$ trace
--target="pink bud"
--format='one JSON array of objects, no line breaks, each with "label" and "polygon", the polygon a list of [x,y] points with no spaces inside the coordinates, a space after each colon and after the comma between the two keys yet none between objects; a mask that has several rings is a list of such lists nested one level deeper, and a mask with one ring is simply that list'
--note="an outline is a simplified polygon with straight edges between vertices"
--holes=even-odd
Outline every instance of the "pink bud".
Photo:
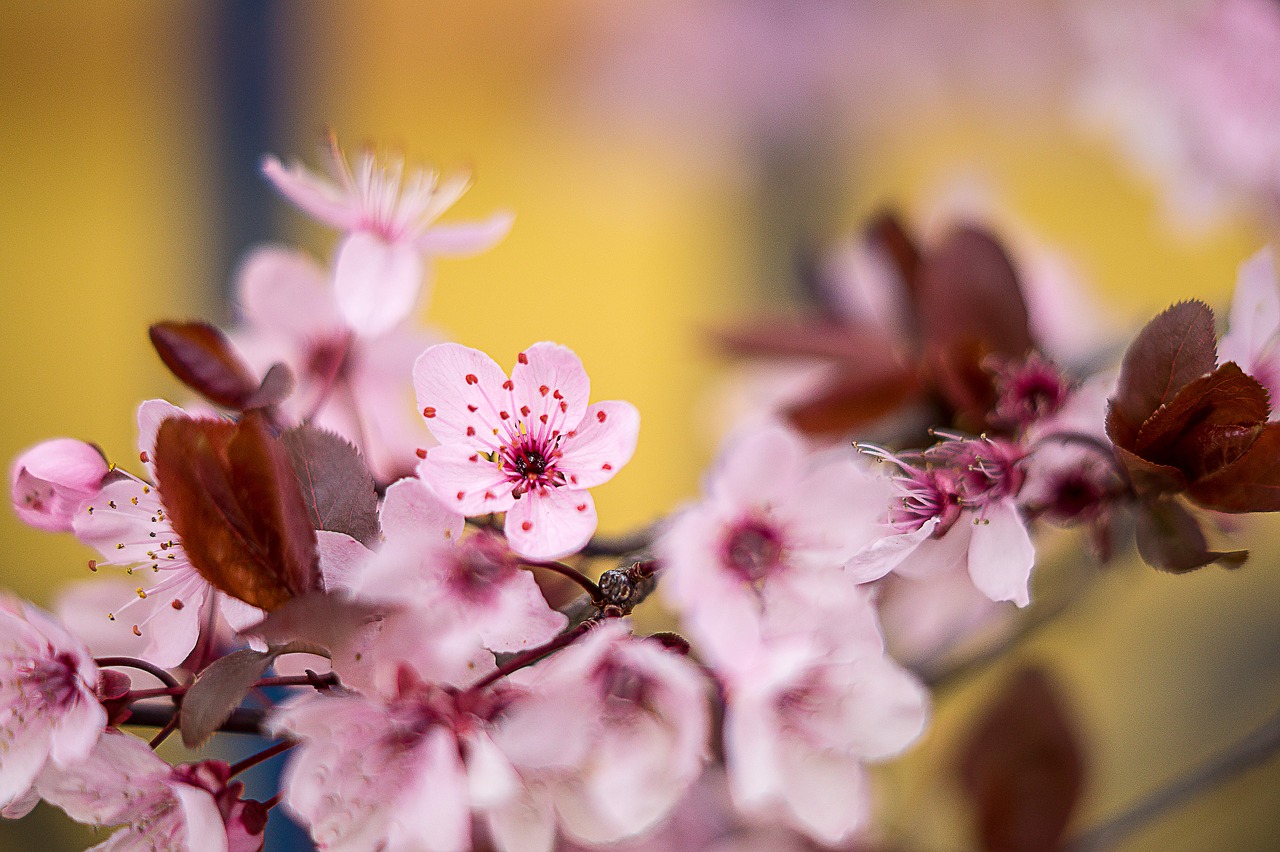
[{"label": "pink bud", "polygon": [[71,531],[73,516],[80,504],[98,493],[109,468],[99,449],[87,443],[69,438],[59,438],[43,442],[27,450],[15,461],[11,473],[11,497],[15,512],[24,522],[36,528],[51,531]]}]

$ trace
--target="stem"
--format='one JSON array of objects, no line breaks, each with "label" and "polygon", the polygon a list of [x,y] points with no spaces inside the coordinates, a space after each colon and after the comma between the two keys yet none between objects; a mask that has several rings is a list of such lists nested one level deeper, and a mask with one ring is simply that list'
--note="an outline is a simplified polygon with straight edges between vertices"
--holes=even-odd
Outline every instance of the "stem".
[{"label": "stem", "polygon": [[[160,705],[136,705],[130,708],[132,714],[124,724],[133,726],[165,728],[172,721],[178,711],[175,707]],[[263,735],[262,725],[267,711],[254,708],[237,708],[218,730],[218,732]]]},{"label": "stem", "polygon": [[593,536],[582,550],[580,554],[591,557],[612,556],[623,556],[646,549],[651,544],[652,536],[652,527],[616,536]]},{"label": "stem", "polygon": [[1260,727],[1218,755],[1152,793],[1119,815],[1079,836],[1065,847],[1072,852],[1092,852],[1113,848],[1129,835],[1154,819],[1197,796],[1268,760],[1280,750],[1280,712]]},{"label": "stem", "polygon": [[148,673],[169,687],[179,687],[179,682],[169,672],[146,661],[130,657],[116,656],[109,656],[95,659],[95,663],[101,668],[108,667],[124,667],[133,668]]},{"label": "stem", "polygon": [[310,686],[319,689],[340,685],[337,675],[333,671],[320,676],[312,671],[302,675],[269,677],[257,680],[252,688],[259,688],[285,686]]},{"label": "stem", "polygon": [[546,562],[526,562],[530,567],[546,569],[558,574],[572,581],[578,585],[596,602],[602,600],[602,592],[596,583],[576,569],[562,562],[556,561],[548,561]]},{"label": "stem", "polygon": [[282,793],[278,793],[263,803],[265,810],[270,810],[280,803],[282,799]]},{"label": "stem", "polygon": [[299,740],[283,740],[270,747],[239,762],[230,767],[230,775],[233,777],[257,765],[298,745]]},{"label": "stem", "polygon": [[1076,574],[1075,584],[1051,604],[1038,607],[1022,618],[1007,634],[984,648],[953,662],[915,667],[915,672],[927,686],[934,690],[944,689],[986,668],[1048,625],[1080,599],[1097,575],[1097,571],[1084,571]]},{"label": "stem", "polygon": [[129,702],[158,697],[173,697],[176,699],[183,697],[188,689],[188,686],[177,686],[140,690],[132,690],[125,694]]},{"label": "stem", "polygon": [[150,748],[154,750],[157,748],[179,727],[180,717],[180,713],[174,713],[172,717],[149,743]]},{"label": "stem", "polygon": [[331,368],[325,376],[319,393],[310,410],[303,419],[302,423],[309,423],[317,417],[334,391],[338,378],[342,374],[351,350],[353,335],[349,332],[343,339],[340,350],[335,353]]},{"label": "stem", "polygon": [[587,632],[594,625],[594,621],[587,621],[562,633],[545,644],[517,654],[501,666],[467,689],[471,692],[477,692],[491,685],[507,675],[526,667],[571,644]]}]

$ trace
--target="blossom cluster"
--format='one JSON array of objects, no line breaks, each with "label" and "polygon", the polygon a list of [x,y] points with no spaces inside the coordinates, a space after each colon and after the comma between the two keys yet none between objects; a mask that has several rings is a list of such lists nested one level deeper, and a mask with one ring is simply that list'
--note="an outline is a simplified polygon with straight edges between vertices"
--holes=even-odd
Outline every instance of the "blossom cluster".
[{"label": "blossom cluster", "polygon": [[[1280,379],[1280,290],[1269,250],[1244,264],[1227,336],[1217,341],[1211,309],[1198,301],[1174,305],[1140,332],[1115,373],[1060,365],[1028,312],[1022,279],[998,238],[977,225],[960,225],[934,245],[922,246],[892,214],[876,218],[851,246],[856,262],[817,289],[829,299],[820,318],[742,326],[721,336],[730,351],[787,362],[822,379],[739,416],[698,498],[625,541],[599,537],[593,490],[621,472],[636,451],[641,415],[626,401],[592,401],[587,371],[571,348],[545,341],[526,346],[508,372],[482,351],[427,336],[412,324],[432,256],[485,251],[512,225],[506,214],[470,225],[438,223],[468,183],[368,153],[352,169],[335,145],[332,181],[268,157],[262,171],[287,199],[340,234],[329,268],[292,249],[259,249],[239,272],[241,326],[227,333],[204,323],[157,322],[150,335],[159,357],[200,398],[184,407],[149,399],[138,408],[138,464],[112,464],[94,444],[62,437],[31,447],[11,467],[12,508],[31,527],[72,534],[98,554],[88,567],[130,576],[54,616],[14,598],[0,597],[0,809],[17,818],[43,799],[82,823],[122,827],[96,849],[258,850],[275,806],[303,825],[322,850],[542,850],[599,847],[709,849],[729,837],[774,848],[855,845],[875,835],[873,766],[906,752],[929,726],[928,665],[981,625],[1031,603],[1040,525],[1080,526],[1105,560],[1132,516],[1138,553],[1163,571],[1241,564],[1245,552],[1211,550],[1203,529],[1216,513],[1275,511],[1280,471],[1269,393]],[[220,732],[256,733],[270,744],[235,766],[213,758],[172,767],[152,750],[176,730],[192,748]],[[246,799],[239,772],[288,751],[279,791],[265,802]],[[678,618],[681,632],[644,633],[631,615],[654,591]],[[125,727],[160,727],[149,745]],[[264,704],[261,686],[291,693]]]}]

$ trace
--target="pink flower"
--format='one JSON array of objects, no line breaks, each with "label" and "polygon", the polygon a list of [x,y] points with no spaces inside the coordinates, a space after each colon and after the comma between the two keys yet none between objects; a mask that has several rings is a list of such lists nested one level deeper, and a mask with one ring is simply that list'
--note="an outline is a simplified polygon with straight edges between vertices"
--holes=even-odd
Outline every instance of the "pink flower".
[{"label": "pink flower", "polygon": [[[180,665],[194,647],[211,606],[217,606],[232,628],[238,630],[260,621],[261,613],[255,608],[217,592],[187,560],[181,541],[170,525],[160,492],[149,482],[117,469],[117,478],[105,485],[93,500],[81,505],[72,525],[78,539],[97,550],[103,558],[90,563],[95,570],[106,566],[121,567],[131,576],[138,572],[149,579],[136,587],[134,597],[106,616],[144,641],[138,655],[166,669]],[[162,421],[171,417],[186,417],[188,413],[162,400],[145,401],[138,409],[140,459],[150,472],[156,434]]]},{"label": "pink flower", "polygon": [[1034,563],[1034,547],[1016,501],[1024,479],[1022,452],[1015,445],[999,439],[965,439],[954,436],[921,453],[896,455],[866,444],[860,448],[895,464],[901,469],[895,481],[898,493],[891,503],[885,535],[853,556],[845,567],[859,583],[875,580],[892,571],[921,575],[964,564],[975,586],[993,601],[1013,600],[1019,607],[1029,604],[1028,580]]},{"label": "pink flower", "polygon": [[358,665],[344,663],[341,670],[344,682],[386,694],[393,687],[400,668],[407,663],[421,678],[438,683],[463,684],[494,668],[491,651],[514,652],[549,641],[567,625],[566,617],[550,608],[530,571],[522,569],[500,536],[486,531],[463,537],[463,518],[441,502],[418,478],[403,479],[389,487],[379,515],[384,541],[377,551],[370,551],[345,535],[319,532],[322,569],[330,589],[339,589],[360,600],[388,607],[368,637]]},{"label": "pink flower", "polygon": [[597,528],[595,504],[587,489],[608,481],[632,457],[638,435],[639,415],[632,404],[616,400],[588,405],[589,380],[579,358],[564,346],[542,341],[521,353],[509,379],[497,364],[482,352],[455,344],[441,344],[426,350],[413,367],[418,403],[429,429],[441,445],[430,449],[418,473],[445,503],[468,516],[506,511],[505,532],[514,552],[529,559],[556,559],[581,549]]},{"label": "pink flower", "polygon": [[1240,265],[1229,318],[1229,330],[1218,343],[1219,363],[1235,362],[1246,373],[1257,379],[1266,389],[1272,401],[1272,420],[1280,416],[1280,406],[1274,403],[1280,399],[1280,280],[1277,276],[1274,250],[1268,245]]},{"label": "pink flower", "polygon": [[260,802],[242,800],[243,784],[230,781],[230,768],[223,761],[209,761],[173,767],[155,754],[144,741],[113,730],[103,735],[89,758],[65,770],[46,772],[36,785],[41,796],[79,822],[100,826],[127,826],[93,850],[201,849],[205,852],[257,852],[262,849],[267,812]]},{"label": "pink flower", "polygon": [[[731,439],[705,484],[703,501],[682,511],[658,541],[658,551],[665,567],[660,588],[683,613],[685,622],[705,652],[745,628],[740,622],[757,619],[765,608],[783,606],[782,597],[809,601],[838,594],[855,583],[842,572],[843,563],[884,535],[881,521],[892,487],[888,479],[875,474],[844,450],[809,455],[797,433],[771,421]],[[797,607],[797,617],[804,619],[803,607]]]},{"label": "pink flower", "polygon": [[107,714],[95,694],[100,674],[87,648],[49,615],[33,606],[6,595],[0,595],[0,809],[23,798],[46,765],[69,767],[87,758],[107,723]]},{"label": "pink flower", "polygon": [[314,218],[345,233],[335,258],[334,291],[341,314],[358,334],[375,336],[393,327],[409,315],[415,305],[423,279],[423,256],[466,255],[485,251],[507,234],[513,218],[508,214],[496,214],[484,222],[462,225],[437,225],[436,220],[457,201],[469,186],[469,176],[461,173],[441,182],[436,172],[414,169],[405,177],[403,160],[397,156],[380,159],[372,152],[363,153],[353,174],[334,138],[330,138],[331,180],[326,180],[296,164],[286,168],[275,156],[264,159],[263,172],[281,193]]},{"label": "pink flower", "polygon": [[840,651],[797,635],[755,643],[744,643],[733,666],[717,669],[725,689],[725,751],[732,795],[738,807],[750,814],[778,818],[827,845],[842,842],[861,829],[869,818],[870,798],[864,763],[890,758],[909,746],[923,729],[927,714],[927,693],[919,682],[881,653]]},{"label": "pink flower", "polygon": [[511,702],[493,738],[525,782],[519,796],[490,812],[490,825],[497,843],[504,849],[544,847],[518,847],[515,839],[523,835],[551,838],[556,820],[571,838],[593,844],[611,843],[651,829],[673,809],[697,779],[706,760],[709,719],[707,681],[689,660],[654,641],[632,637],[624,623],[614,620],[595,628],[583,639],[518,677],[527,694]]},{"label": "pink flower", "polygon": [[385,703],[356,695],[310,695],[286,705],[269,722],[277,735],[288,735],[302,740],[287,768],[283,784],[286,807],[308,827],[319,848],[328,850],[419,849],[431,852],[459,852],[470,847],[472,803],[503,801],[514,793],[517,782],[510,766],[488,738],[492,723],[509,699],[499,690],[479,694],[460,693],[424,683],[407,674],[400,678],[398,693]]},{"label": "pink flower", "polygon": [[359,336],[344,316],[323,270],[307,255],[274,246],[255,250],[241,267],[238,279],[239,305],[247,326],[235,335],[237,344],[253,368],[263,371],[278,361],[289,366],[297,382],[297,390],[282,404],[287,414],[342,436],[359,448],[378,479],[385,483],[412,472],[418,460],[414,453],[428,439],[414,413],[410,377],[414,361],[424,349],[438,340],[402,322],[371,336]]},{"label": "pink flower", "polygon": [[108,466],[99,449],[84,442],[68,438],[45,441],[27,450],[16,459],[11,470],[11,498],[14,510],[24,522],[36,528],[51,531],[71,531],[74,514],[81,503],[97,494],[108,471]]}]

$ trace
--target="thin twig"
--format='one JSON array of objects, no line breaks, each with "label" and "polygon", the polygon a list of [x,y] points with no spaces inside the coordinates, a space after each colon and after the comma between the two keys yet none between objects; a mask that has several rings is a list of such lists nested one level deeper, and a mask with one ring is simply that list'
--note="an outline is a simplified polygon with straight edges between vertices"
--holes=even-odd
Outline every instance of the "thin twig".
[{"label": "thin twig", "polygon": [[581,551],[581,554],[590,557],[612,556],[617,557],[625,556],[646,549],[651,545],[653,536],[653,528],[647,528],[616,536],[593,536]]},{"label": "thin twig", "polygon": [[514,655],[502,665],[468,688],[472,692],[477,692],[491,685],[505,676],[535,663],[547,656],[571,644],[588,631],[595,623],[588,621],[563,632],[545,644]]},{"label": "thin twig", "polygon": [[179,712],[175,712],[172,717],[149,743],[150,748],[154,750],[160,746],[179,726],[181,716]]},{"label": "thin twig", "polygon": [[261,763],[298,745],[299,740],[283,740],[266,749],[240,761],[230,767],[230,776],[235,776]]},{"label": "thin twig", "polygon": [[523,563],[531,567],[549,570],[572,581],[582,588],[590,596],[593,601],[598,602],[602,600],[602,594],[598,585],[588,577],[576,569],[562,562],[556,561],[535,562],[531,561]]},{"label": "thin twig", "polygon": [[1131,834],[1170,810],[1267,761],[1280,751],[1280,712],[1253,732],[1218,755],[1152,793],[1119,815],[1077,837],[1066,847],[1071,852],[1098,852],[1114,847]]},{"label": "thin twig", "polygon": [[164,683],[167,687],[174,688],[180,685],[177,679],[167,671],[146,661],[134,658],[121,656],[109,656],[95,659],[95,663],[101,668],[108,667],[124,667],[133,668],[147,673]]},{"label": "thin twig", "polygon": [[1077,573],[1072,587],[1051,604],[1042,604],[1028,613],[1004,636],[973,653],[955,661],[916,667],[915,672],[925,684],[934,690],[944,689],[982,670],[1002,658],[1010,651],[1031,638],[1040,630],[1048,625],[1080,599],[1096,577],[1097,571],[1086,570]]},{"label": "thin twig", "polygon": [[[169,724],[178,711],[172,705],[135,705],[130,708],[131,715],[124,724],[132,726],[163,728]],[[237,708],[231,715],[217,730],[221,732],[260,735],[264,734],[262,726],[267,711],[254,708]]]}]

